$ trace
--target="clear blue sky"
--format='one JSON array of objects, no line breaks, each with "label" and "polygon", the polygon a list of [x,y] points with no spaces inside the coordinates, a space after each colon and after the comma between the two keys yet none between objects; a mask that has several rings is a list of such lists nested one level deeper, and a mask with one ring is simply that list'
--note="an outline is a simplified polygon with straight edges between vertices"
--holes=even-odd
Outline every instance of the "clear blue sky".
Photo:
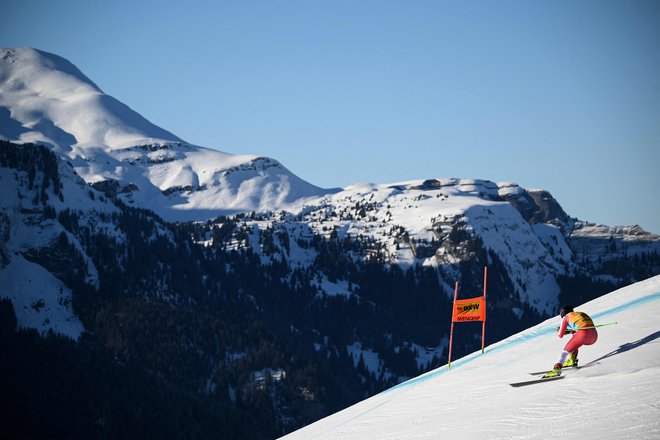
[{"label": "clear blue sky", "polygon": [[450,1],[429,0],[373,1],[178,1],[0,0],[0,47],[30,46],[60,55],[72,61],[99,86],[158,125],[195,144],[238,154],[258,154],[276,158],[297,175],[321,187],[336,187],[358,182],[385,182],[438,177],[459,177],[518,182],[522,187],[548,189],[572,217],[611,225],[636,224],[660,234],[660,0]]}]

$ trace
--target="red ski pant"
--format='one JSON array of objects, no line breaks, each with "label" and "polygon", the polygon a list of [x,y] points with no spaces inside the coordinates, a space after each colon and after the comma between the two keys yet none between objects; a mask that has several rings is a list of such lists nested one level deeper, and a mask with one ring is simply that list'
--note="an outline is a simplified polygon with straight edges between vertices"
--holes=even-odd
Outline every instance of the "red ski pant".
[{"label": "red ski pant", "polygon": [[580,330],[576,332],[565,346],[564,351],[577,354],[579,348],[584,345],[591,345],[595,343],[598,338],[598,334],[596,329],[588,329],[586,330]]}]

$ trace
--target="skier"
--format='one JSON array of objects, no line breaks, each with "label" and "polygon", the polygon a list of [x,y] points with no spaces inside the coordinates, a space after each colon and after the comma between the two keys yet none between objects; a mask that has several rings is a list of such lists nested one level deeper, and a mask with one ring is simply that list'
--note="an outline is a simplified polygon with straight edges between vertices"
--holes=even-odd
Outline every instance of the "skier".
[{"label": "skier", "polygon": [[593,345],[597,340],[598,334],[594,326],[593,320],[585,313],[581,312],[576,312],[571,305],[565,305],[560,310],[560,315],[562,322],[558,330],[558,335],[560,339],[567,333],[573,333],[572,337],[566,345],[560,355],[557,362],[551,371],[547,373],[544,377],[551,377],[558,376],[561,372],[562,367],[577,367],[578,363],[577,357],[579,348],[584,345]]}]

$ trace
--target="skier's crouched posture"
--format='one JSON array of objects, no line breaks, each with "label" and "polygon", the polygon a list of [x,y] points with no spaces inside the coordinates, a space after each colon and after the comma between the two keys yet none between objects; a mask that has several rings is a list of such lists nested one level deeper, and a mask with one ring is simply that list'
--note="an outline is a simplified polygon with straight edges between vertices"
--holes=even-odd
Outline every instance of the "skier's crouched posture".
[{"label": "skier's crouched posture", "polygon": [[560,310],[560,315],[563,319],[557,335],[561,338],[567,333],[573,333],[572,337],[566,345],[560,355],[551,373],[557,376],[563,367],[577,366],[578,362],[577,356],[579,348],[584,345],[592,345],[597,341],[598,337],[597,331],[594,327],[593,321],[586,313],[574,311],[573,306],[567,305]]}]

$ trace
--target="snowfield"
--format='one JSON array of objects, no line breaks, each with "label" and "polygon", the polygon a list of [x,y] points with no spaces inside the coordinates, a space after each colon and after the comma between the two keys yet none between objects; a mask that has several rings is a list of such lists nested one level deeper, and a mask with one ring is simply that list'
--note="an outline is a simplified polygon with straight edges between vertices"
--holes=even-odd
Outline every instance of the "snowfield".
[{"label": "snowfield", "polygon": [[[305,439],[536,439],[584,437],[596,439],[660,439],[660,275],[613,292],[576,308],[591,315],[596,324],[619,322],[599,329],[599,339],[595,345],[581,348],[579,356],[581,369],[564,371],[564,379],[517,388],[510,387],[509,383],[535,379],[528,373],[550,369],[569,337],[559,340],[555,331],[560,319],[554,318],[486,348],[484,355],[479,351],[452,363],[451,372],[445,366],[401,384],[284,437],[288,440]],[[490,314],[489,319],[497,320],[496,314]],[[455,331],[462,331],[459,323]]]}]

